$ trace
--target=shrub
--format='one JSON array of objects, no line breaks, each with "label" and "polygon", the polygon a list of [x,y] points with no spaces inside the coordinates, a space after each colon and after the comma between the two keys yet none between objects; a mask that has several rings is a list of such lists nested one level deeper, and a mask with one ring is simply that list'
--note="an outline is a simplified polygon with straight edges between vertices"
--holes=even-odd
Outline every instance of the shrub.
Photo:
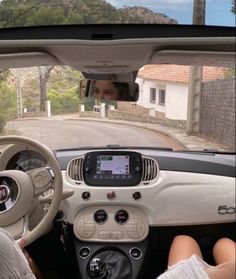
[{"label": "shrub", "polygon": [[48,97],[48,98],[51,102],[52,115],[53,114],[62,114],[75,112],[79,110],[80,99],[78,97],[76,93],[76,88],[72,88],[63,93],[58,93],[57,91],[53,90],[49,90]]}]

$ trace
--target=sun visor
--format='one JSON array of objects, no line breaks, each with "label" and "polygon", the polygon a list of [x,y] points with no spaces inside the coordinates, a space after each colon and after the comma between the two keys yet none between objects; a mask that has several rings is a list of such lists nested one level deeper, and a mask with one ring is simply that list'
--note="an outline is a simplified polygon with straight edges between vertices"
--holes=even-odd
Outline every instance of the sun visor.
[{"label": "sun visor", "polygon": [[61,63],[54,57],[47,53],[43,52],[24,52],[20,53],[14,53],[0,54],[0,67],[1,69],[14,68],[21,68],[35,66],[56,65],[60,65]]},{"label": "sun visor", "polygon": [[151,60],[151,64],[167,64],[188,65],[192,65],[213,66],[231,68],[235,68],[235,52],[212,51],[180,50],[163,50],[156,52],[152,55]]}]

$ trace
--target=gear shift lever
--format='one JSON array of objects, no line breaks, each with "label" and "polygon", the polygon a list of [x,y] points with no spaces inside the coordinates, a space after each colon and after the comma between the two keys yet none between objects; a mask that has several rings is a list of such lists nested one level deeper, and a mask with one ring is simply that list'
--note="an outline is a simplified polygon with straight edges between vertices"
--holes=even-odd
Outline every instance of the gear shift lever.
[{"label": "gear shift lever", "polygon": [[109,274],[104,261],[98,258],[92,258],[89,264],[88,268],[88,272],[90,276],[90,277],[98,279],[107,279]]}]

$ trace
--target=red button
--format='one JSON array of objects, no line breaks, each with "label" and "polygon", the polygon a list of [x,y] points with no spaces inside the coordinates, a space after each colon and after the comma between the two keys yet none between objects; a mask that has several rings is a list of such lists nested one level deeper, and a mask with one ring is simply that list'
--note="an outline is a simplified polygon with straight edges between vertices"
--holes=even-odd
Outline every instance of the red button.
[{"label": "red button", "polygon": [[116,193],[113,191],[109,191],[107,194],[107,198],[110,200],[112,200],[116,198]]}]

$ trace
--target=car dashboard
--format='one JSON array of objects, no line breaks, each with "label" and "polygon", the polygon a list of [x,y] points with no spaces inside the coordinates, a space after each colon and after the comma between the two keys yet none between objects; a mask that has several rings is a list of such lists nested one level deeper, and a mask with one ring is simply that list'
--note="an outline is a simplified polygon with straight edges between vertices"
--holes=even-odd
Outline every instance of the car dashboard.
[{"label": "car dashboard", "polygon": [[[85,274],[92,257],[97,256],[102,256],[101,251],[113,252],[122,251],[130,260],[133,272],[132,278],[137,278],[148,248],[147,242],[159,239],[158,247],[152,246],[153,250],[167,249],[173,236],[179,233],[194,234],[201,238],[206,236],[216,238],[222,235],[229,234],[233,236],[233,224],[235,220],[235,154],[221,154],[210,152],[193,152],[138,148],[109,148],[91,149],[55,150],[54,154],[60,166],[63,178],[63,187],[64,197],[60,204],[60,211],[63,216],[63,220],[69,228],[81,274]],[[48,165],[43,157],[29,146],[11,145],[4,150],[0,157],[0,169],[3,170],[11,168],[26,171]]]},{"label": "car dashboard", "polygon": [[[59,163],[62,172],[64,190],[73,190],[73,196],[62,201],[61,206],[68,222],[75,225],[75,235],[83,240],[98,241],[110,240],[127,241],[139,241],[146,238],[149,226],[189,225],[222,223],[234,221],[235,213],[234,201],[235,181],[235,155],[211,153],[146,149],[105,148],[99,149],[56,150],[54,153]],[[26,147],[11,145],[0,155],[0,170],[13,169],[25,171],[46,166],[46,160],[36,151]],[[134,223],[140,223],[143,233],[139,235],[135,234],[128,234],[127,229]],[[87,234],[85,229],[79,230],[86,224],[76,220],[87,220],[91,228],[91,232]],[[117,234],[104,234],[112,227]],[[98,228],[99,232],[95,233]]]}]

